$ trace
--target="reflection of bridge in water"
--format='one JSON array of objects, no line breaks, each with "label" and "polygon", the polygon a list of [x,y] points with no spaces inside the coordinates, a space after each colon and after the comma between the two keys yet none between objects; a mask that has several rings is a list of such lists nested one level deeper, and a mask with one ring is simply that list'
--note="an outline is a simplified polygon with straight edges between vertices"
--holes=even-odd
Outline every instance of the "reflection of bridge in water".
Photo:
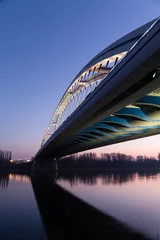
[{"label": "reflection of bridge in water", "polygon": [[[33,173],[31,177],[31,181],[39,210],[45,229],[48,240],[51,240],[55,238],[65,240],[76,238],[77,240],[82,239],[102,239],[110,237],[110,239],[117,239],[118,237],[124,239],[147,239],[137,233],[135,233],[111,217],[104,214],[66,191],[57,185],[55,181],[68,180],[72,185],[77,184],[77,182],[85,184],[96,184],[99,178],[102,178],[102,182],[105,184],[121,184],[134,180],[136,173],[108,172],[103,173],[101,172],[85,172],[87,173],[77,172],[72,173],[61,172],[49,175],[42,175],[38,173],[37,174]],[[6,172],[0,172],[0,188],[4,189],[9,186],[9,181],[13,182],[14,181],[30,184],[30,176],[18,174],[10,174]],[[137,173],[139,175],[149,177],[157,176],[158,172],[150,172]]]},{"label": "reflection of bridge in water", "polygon": [[[51,176],[47,175],[42,175],[38,173],[33,173],[31,179],[34,192],[37,203],[42,219],[45,229],[48,240],[57,239],[66,240],[75,239],[79,240],[84,239],[90,239],[94,240],[101,239],[116,239],[120,238],[124,240],[133,239],[147,239],[147,238],[138,233],[133,232],[128,228],[122,224],[111,217],[104,214],[103,213],[74,196],[56,184],[55,180],[59,181],[63,179],[68,180],[72,184],[76,184],[78,180],[78,182],[82,182],[86,184],[95,184],[100,175],[107,179],[107,176],[112,176],[113,179],[120,174],[118,173],[114,174],[110,173],[92,173],[88,176],[89,172],[83,173],[68,173],[63,172]],[[123,178],[122,175],[124,175],[120,173],[121,177],[116,178],[118,179],[123,179],[122,182],[126,182],[131,180],[135,173],[127,174],[125,173]],[[114,180],[108,180],[111,182]],[[117,180],[118,185],[119,180]]]},{"label": "reflection of bridge in water", "polygon": [[53,157],[56,158],[82,151],[98,147],[148,136],[154,135],[160,133],[160,43],[159,39],[160,29],[160,17],[146,24],[123,37],[109,46],[92,59],[78,74],[67,89],[60,101],[54,113],[48,126],[39,151],[34,158],[35,162],[50,162]]}]

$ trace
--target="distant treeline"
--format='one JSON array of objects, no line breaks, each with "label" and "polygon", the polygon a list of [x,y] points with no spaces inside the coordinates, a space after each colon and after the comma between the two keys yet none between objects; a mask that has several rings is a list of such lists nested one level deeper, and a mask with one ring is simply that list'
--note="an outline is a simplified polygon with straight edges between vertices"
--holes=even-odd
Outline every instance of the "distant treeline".
[{"label": "distant treeline", "polygon": [[66,157],[59,159],[58,164],[59,169],[88,169],[95,168],[93,169],[116,168],[144,168],[148,168],[154,167],[152,168],[159,167],[160,169],[160,152],[158,155],[157,159],[153,157],[149,157],[141,155],[134,158],[133,156],[124,154],[122,153],[104,153],[99,157],[94,153],[86,153],[79,155],[77,154]]},{"label": "distant treeline", "polygon": [[12,155],[11,151],[6,151],[8,150],[4,151],[0,150],[0,163],[9,162],[10,159],[11,161]]}]

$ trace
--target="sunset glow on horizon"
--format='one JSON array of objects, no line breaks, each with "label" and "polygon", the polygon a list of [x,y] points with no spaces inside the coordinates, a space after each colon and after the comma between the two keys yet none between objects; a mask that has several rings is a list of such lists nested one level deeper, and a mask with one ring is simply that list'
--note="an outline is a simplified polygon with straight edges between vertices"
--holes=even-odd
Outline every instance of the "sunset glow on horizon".
[{"label": "sunset glow on horizon", "polygon": [[[33,1],[32,0],[26,1],[17,0],[15,1],[10,1],[0,9],[0,29],[1,33],[0,46],[1,55],[0,60],[1,67],[0,78],[2,79],[0,101],[1,116],[0,133],[0,150],[11,150],[13,159],[19,159],[29,157],[33,157],[39,149],[49,121],[58,103],[66,89],[85,64],[93,58],[99,52],[121,37],[142,25],[159,16],[159,2],[147,0],[135,0],[132,6],[132,11],[127,11],[130,7],[129,1],[125,0],[116,3],[117,7],[115,9],[115,2],[109,2],[102,0],[100,4],[98,0],[92,1],[92,4],[88,1],[75,2],[71,0],[67,1],[37,0]],[[159,145],[160,141],[160,134],[152,137],[143,138],[107,146],[91,150],[88,152],[95,152],[99,155],[103,153],[119,152],[134,156],[141,155],[152,156],[156,158],[160,149]],[[100,7],[100,11],[96,10]]]}]

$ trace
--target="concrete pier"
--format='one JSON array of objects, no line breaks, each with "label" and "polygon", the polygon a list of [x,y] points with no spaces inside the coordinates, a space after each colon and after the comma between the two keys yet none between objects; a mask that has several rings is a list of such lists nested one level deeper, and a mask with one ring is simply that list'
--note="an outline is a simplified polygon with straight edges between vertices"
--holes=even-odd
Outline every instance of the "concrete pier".
[{"label": "concrete pier", "polygon": [[32,171],[40,171],[47,172],[45,171],[52,172],[58,171],[58,163],[57,159],[49,158],[51,159],[48,159],[44,161],[36,161],[36,162],[34,161],[32,165]]}]

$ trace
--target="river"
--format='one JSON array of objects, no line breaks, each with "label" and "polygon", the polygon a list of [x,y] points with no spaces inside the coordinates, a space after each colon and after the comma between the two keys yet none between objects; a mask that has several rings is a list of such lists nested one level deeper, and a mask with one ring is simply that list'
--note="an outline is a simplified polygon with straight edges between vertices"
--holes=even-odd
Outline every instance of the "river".
[{"label": "river", "polygon": [[[146,236],[152,239],[160,239],[160,209],[159,205],[160,201],[160,171],[156,170],[151,171],[128,172],[126,171],[104,172],[87,172],[89,171],[70,172],[64,171],[53,176],[52,183],[47,190],[42,181],[38,185],[34,178],[28,175],[3,172],[0,172],[0,239],[4,240],[13,239],[19,240],[46,239],[52,239],[51,235],[58,236],[63,233],[58,229],[52,233],[51,220],[56,227],[57,222],[65,219],[61,210],[57,210],[57,204],[60,204],[59,199],[63,200],[63,205],[67,204],[70,211],[74,210],[68,204],[67,200],[59,193],[59,186],[66,190],[75,196],[81,199],[97,209],[119,221],[130,228],[138,232],[142,233]],[[53,218],[46,206],[56,205],[52,215],[56,214],[60,216],[60,219],[56,220],[54,215]],[[49,193],[58,187],[58,188],[51,198]]]}]

